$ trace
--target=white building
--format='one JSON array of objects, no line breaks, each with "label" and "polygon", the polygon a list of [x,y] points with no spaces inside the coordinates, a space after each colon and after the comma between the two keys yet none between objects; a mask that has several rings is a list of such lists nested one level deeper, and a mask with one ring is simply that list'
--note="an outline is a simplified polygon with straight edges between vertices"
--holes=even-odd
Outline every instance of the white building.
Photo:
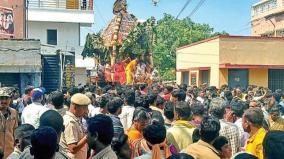
[{"label": "white building", "polygon": [[93,0],[28,0],[28,17],[27,15],[28,22],[27,26],[28,34],[28,38],[36,38],[40,39],[42,44],[55,45],[57,48],[69,51],[75,51],[76,53],[81,51],[82,47],[80,47],[80,35],[82,27],[90,27],[94,23]]},{"label": "white building", "polygon": [[91,27],[94,22],[93,0],[28,0],[27,21],[27,28],[28,38],[36,39],[40,39],[42,47],[42,54],[54,54],[54,50],[60,50],[63,52],[75,52],[75,58],[81,58],[81,53],[83,49],[83,45],[80,39],[83,27]]},{"label": "white building", "polygon": [[91,73],[90,71],[94,69],[96,67],[95,62],[93,58],[90,58],[88,57],[84,59],[81,57],[77,56],[75,63],[76,68],[75,71],[75,85],[79,85],[80,84],[84,85],[88,82],[89,82],[90,78],[88,79],[86,79],[87,75],[87,71],[89,71],[89,73]]}]

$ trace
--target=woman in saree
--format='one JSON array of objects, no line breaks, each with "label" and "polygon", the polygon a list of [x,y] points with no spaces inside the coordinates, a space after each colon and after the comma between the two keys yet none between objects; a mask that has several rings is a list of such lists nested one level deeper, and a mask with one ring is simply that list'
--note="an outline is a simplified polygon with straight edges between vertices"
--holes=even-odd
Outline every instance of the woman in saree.
[{"label": "woman in saree", "polygon": [[137,107],[134,112],[133,117],[133,123],[131,127],[127,130],[128,140],[129,144],[132,151],[132,158],[135,157],[142,155],[144,153],[142,149],[141,148],[141,141],[143,138],[143,129],[149,124],[150,120],[150,116],[146,109],[142,107]]},{"label": "woman in saree", "polygon": [[126,74],[126,83],[127,85],[131,85],[133,84],[134,76],[134,75],[136,71],[136,66],[138,62],[138,59],[137,58],[133,60],[127,65],[125,70]]}]

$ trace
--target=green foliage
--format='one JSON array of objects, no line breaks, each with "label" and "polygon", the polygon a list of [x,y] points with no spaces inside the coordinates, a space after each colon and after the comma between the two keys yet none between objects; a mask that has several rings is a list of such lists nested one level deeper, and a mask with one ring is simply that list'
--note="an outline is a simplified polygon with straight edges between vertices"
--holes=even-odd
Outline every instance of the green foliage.
[{"label": "green foliage", "polygon": [[155,24],[151,23],[153,19],[149,19],[145,22],[136,26],[129,35],[123,42],[122,47],[120,51],[122,53],[132,53],[136,54],[141,55],[141,53],[151,52],[153,53],[154,63],[159,68],[162,80],[171,80],[175,79],[175,75],[174,71],[176,67],[176,48],[195,42],[217,35],[229,35],[225,32],[217,33],[213,33],[214,29],[207,24],[201,24],[192,22],[190,18],[177,19],[172,16],[168,14],[165,14],[164,17]]},{"label": "green foliage", "polygon": [[217,36],[220,35],[228,35],[226,36],[230,35],[226,32],[224,31],[220,32],[217,32],[213,33],[211,37]]},{"label": "green foliage", "polygon": [[137,26],[135,26],[126,38],[126,39],[123,40],[123,43],[120,49],[119,48],[120,55],[131,54],[138,56],[142,55],[144,53],[148,53],[152,51],[155,44],[155,37],[156,33],[155,28],[155,19],[156,18],[152,17],[143,23],[138,23]]},{"label": "green foliage", "polygon": [[161,74],[162,73],[161,75],[162,81],[171,81],[175,80],[175,69],[165,69],[167,70],[162,70]]},{"label": "green foliage", "polygon": [[81,55],[85,58],[86,57],[93,57],[97,58],[100,62],[105,62],[109,60],[109,56],[111,51],[110,52],[109,48],[105,47],[103,43],[103,39],[101,38],[101,34],[99,31],[98,33],[92,34],[93,35],[89,34],[87,35],[86,40],[84,47],[84,49]]},{"label": "green foliage", "polygon": [[[143,23],[138,23],[136,27],[134,27],[127,37],[123,42],[122,46],[120,47],[118,56],[124,56],[127,54],[134,54],[136,57],[145,53],[152,53],[153,55],[154,65],[159,69],[162,80],[175,80],[176,56],[176,49],[179,47],[208,38],[213,36],[220,35],[230,35],[224,31],[222,32],[214,32],[214,29],[207,24],[194,23],[190,18],[177,19],[172,16],[166,13],[163,18],[156,23],[154,16]],[[96,56],[102,59],[106,59],[110,54],[110,50],[104,46],[101,38],[100,33],[92,35],[88,35],[85,46],[82,56],[92,56],[90,57]]]},{"label": "green foliage", "polygon": [[88,33],[86,37],[86,39],[83,51],[81,54],[83,57],[88,57],[86,56],[90,57],[93,57],[94,55],[93,56],[94,50],[94,48],[92,44],[92,38],[90,34]]}]

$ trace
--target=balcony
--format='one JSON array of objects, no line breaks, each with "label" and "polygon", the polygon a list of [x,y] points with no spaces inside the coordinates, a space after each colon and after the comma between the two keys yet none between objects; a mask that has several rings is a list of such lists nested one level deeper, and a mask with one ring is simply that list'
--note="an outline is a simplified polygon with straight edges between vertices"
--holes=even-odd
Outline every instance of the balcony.
[{"label": "balcony", "polygon": [[272,15],[277,14],[283,12],[284,12],[284,0],[264,0],[262,1],[261,1],[252,6],[252,20],[258,19],[261,18]]},{"label": "balcony", "polygon": [[28,21],[37,22],[53,22],[74,23],[79,23],[85,26],[91,26],[94,22],[93,1],[94,0],[28,0]]},{"label": "balcony", "polygon": [[93,10],[93,0],[27,0],[28,2],[28,8],[32,8],[49,9],[64,9],[81,10]]}]

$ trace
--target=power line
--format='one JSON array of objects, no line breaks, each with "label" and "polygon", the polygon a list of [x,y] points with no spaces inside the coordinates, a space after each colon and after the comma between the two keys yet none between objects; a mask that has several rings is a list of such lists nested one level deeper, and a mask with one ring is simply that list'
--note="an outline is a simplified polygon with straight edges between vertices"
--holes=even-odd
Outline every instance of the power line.
[{"label": "power line", "polygon": [[102,20],[105,25],[107,24],[106,20],[105,19],[102,15],[99,9],[99,6],[98,8],[94,2],[95,9],[97,10],[97,11],[99,15],[99,16]]},{"label": "power line", "polygon": [[250,26],[243,28],[235,32],[240,33],[249,29],[251,29],[251,26]]},{"label": "power line", "polygon": [[240,33],[251,28],[251,21],[249,21],[245,23],[241,29],[235,31],[235,32]]},{"label": "power line", "polygon": [[92,33],[95,33],[95,31],[91,26],[91,30],[89,27],[83,27],[83,29],[87,29],[88,30]]},{"label": "power line", "polygon": [[177,20],[178,18],[184,10],[192,0],[188,0],[180,11],[176,17]]},{"label": "power line", "polygon": [[192,12],[190,13],[188,17],[192,17],[204,3],[206,0],[200,0],[199,2]]}]

